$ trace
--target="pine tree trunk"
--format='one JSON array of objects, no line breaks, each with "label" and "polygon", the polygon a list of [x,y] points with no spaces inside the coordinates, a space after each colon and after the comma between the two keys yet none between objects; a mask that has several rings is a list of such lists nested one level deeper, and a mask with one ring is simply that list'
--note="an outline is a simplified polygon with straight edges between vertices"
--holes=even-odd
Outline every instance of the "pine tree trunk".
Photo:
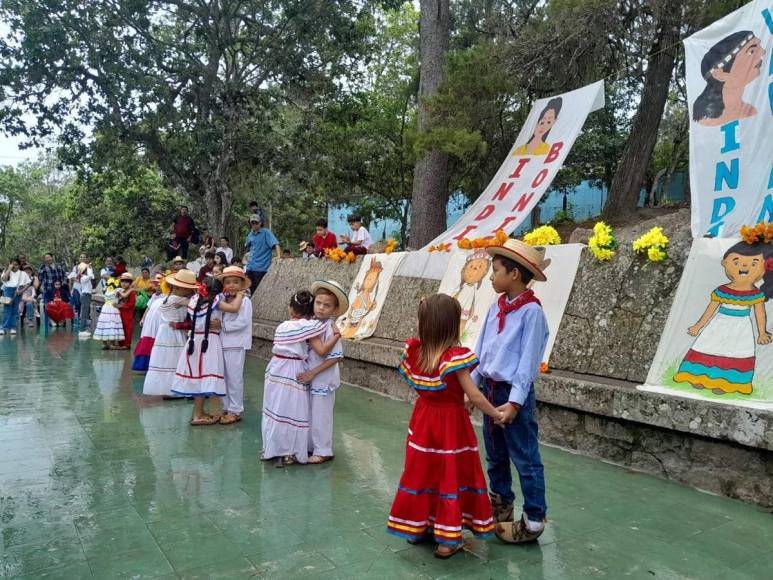
[{"label": "pine tree trunk", "polygon": [[[413,182],[410,245],[414,248],[423,247],[446,229],[446,208],[448,196],[448,155],[440,151],[427,151],[415,164]],[[418,129],[420,133],[431,129],[432,123],[426,101],[437,93],[438,88],[444,78],[444,59],[449,43],[449,0],[420,0],[420,72]]]},{"label": "pine tree trunk", "polygon": [[605,219],[614,220],[631,214],[636,211],[641,190],[657,138],[660,121],[663,114],[674,66],[675,56],[678,46],[671,46],[678,43],[681,20],[681,3],[676,0],[664,0],[656,5],[658,20],[658,28],[650,53],[641,100],[636,114],[633,120],[630,134],[623,151],[621,159],[611,185],[607,203],[602,214]]}]

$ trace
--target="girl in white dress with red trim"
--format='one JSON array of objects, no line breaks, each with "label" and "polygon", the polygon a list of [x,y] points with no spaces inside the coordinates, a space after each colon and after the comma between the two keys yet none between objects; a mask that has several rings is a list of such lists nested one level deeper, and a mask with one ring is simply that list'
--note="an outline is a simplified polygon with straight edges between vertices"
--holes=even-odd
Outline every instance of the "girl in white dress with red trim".
[{"label": "girl in white dress with red trim", "polygon": [[117,300],[116,291],[120,284],[118,280],[114,278],[110,278],[107,282],[104,294],[104,303],[102,307],[98,318],[97,325],[92,337],[93,339],[104,343],[102,347],[103,350],[109,350],[117,347],[120,341],[124,341],[124,336],[123,325],[118,308],[116,308],[115,304]]},{"label": "girl in white dress with red trim", "polygon": [[334,348],[341,335],[336,329],[332,338],[324,343],[321,338],[328,327],[328,321],[312,320],[314,297],[309,291],[298,291],[292,296],[288,310],[290,319],[280,324],[275,332],[271,359],[265,373],[262,419],[263,460],[279,459],[278,468],[295,463],[308,463],[310,414],[309,385],[299,381],[299,377],[308,370],[308,357],[310,348],[323,357]]},{"label": "girl in white dress with red trim", "polygon": [[168,398],[173,398],[171,390],[178,362],[186,343],[185,323],[188,302],[198,287],[195,274],[189,270],[183,269],[166,277],[165,282],[170,288],[170,293],[163,300],[157,311],[158,324],[151,350],[143,390],[143,395],[158,395]]},{"label": "girl in white dress with red trim", "polygon": [[214,277],[208,277],[200,287],[199,292],[190,299],[187,312],[190,329],[187,345],[179,359],[172,387],[172,393],[181,396],[194,398],[195,403],[191,422],[193,426],[217,424],[220,419],[220,415],[211,415],[205,412],[204,405],[206,398],[210,396],[224,397],[226,393],[224,374],[224,360],[220,331],[223,312],[238,313],[244,296],[244,292],[239,292],[231,303],[227,303],[222,296],[222,283]]}]

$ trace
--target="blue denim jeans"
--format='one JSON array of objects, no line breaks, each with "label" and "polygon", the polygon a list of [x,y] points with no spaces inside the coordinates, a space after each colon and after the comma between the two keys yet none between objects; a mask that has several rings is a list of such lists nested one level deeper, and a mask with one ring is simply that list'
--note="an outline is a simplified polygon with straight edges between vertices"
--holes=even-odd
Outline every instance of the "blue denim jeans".
[{"label": "blue denim jeans", "polygon": [[36,304],[34,300],[29,302],[25,303],[24,308],[25,315],[25,319],[26,323],[30,323],[35,324],[35,308]]},{"label": "blue denim jeans", "polygon": [[[514,421],[504,428],[496,426],[488,416],[484,416],[484,439],[487,455],[489,483],[491,491],[501,496],[504,503],[514,502],[515,496],[512,490],[512,477],[510,461],[514,464],[518,473],[523,499],[523,510],[529,519],[536,522],[545,519],[547,511],[545,491],[544,469],[540,455],[538,437],[538,426],[535,415],[536,402],[533,384],[528,396]],[[509,400],[510,385],[498,382],[495,387],[486,382],[483,387],[483,392],[496,408]]]},{"label": "blue denim jeans", "polygon": [[70,299],[70,303],[73,309],[76,318],[80,317],[81,299],[81,295],[79,290],[76,289],[72,291]]},{"label": "blue denim jeans", "polygon": [[3,289],[3,296],[13,300],[11,304],[3,305],[3,319],[2,328],[7,331],[15,330],[17,324],[19,309],[19,304],[21,300],[21,296],[16,293],[17,287],[7,287]]}]

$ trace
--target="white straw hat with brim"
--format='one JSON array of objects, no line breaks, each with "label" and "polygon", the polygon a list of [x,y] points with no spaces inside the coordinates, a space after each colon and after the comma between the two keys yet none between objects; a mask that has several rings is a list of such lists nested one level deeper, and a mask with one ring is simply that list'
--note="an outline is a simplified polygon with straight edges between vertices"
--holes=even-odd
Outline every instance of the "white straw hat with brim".
[{"label": "white straw hat with brim", "polygon": [[338,304],[337,316],[341,316],[347,312],[349,308],[349,302],[347,294],[341,285],[335,281],[329,280],[316,280],[311,286],[311,291],[315,296],[319,289],[324,289],[332,293],[337,298]]},{"label": "white straw hat with brim", "polygon": [[224,269],[222,273],[218,274],[216,277],[219,281],[224,282],[226,277],[239,277],[242,281],[242,290],[251,287],[251,282],[244,272],[243,269],[237,266],[229,266]]},{"label": "white straw hat with brim", "polygon": [[181,256],[177,256],[171,261],[172,263],[179,262],[185,263],[185,259]]},{"label": "white straw hat with brim", "polygon": [[308,242],[304,241],[303,241],[299,243],[299,251],[303,251],[307,249],[308,245]]},{"label": "white straw hat with brim", "polygon": [[122,274],[121,275],[119,279],[122,281],[125,280],[131,281],[134,281],[134,277],[131,273],[127,272],[126,272]]},{"label": "white straw hat with brim", "polygon": [[188,289],[198,289],[198,285],[196,275],[191,270],[183,269],[175,273],[169,275],[165,278],[166,282],[170,285]]},{"label": "white straw hat with brim", "polygon": [[534,280],[545,282],[547,279],[541,268],[545,261],[545,251],[544,247],[538,246],[531,246],[519,240],[513,239],[508,239],[500,246],[495,246],[487,248],[488,254],[492,256],[501,256],[510,259],[524,267],[534,275]]},{"label": "white straw hat with brim", "polygon": [[88,268],[88,264],[84,262],[80,262],[82,263],[79,263],[77,268],[79,273],[81,274],[85,273]]}]

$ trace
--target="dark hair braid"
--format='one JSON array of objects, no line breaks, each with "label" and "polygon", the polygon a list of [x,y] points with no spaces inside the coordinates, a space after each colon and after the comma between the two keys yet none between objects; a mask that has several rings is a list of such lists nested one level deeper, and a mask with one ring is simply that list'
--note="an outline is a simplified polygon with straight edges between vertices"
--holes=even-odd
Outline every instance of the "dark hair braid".
[{"label": "dark hair braid", "polygon": [[191,328],[189,332],[189,339],[188,343],[187,350],[188,355],[192,355],[194,351],[195,345],[195,330],[197,317],[200,307],[202,301],[200,295],[196,302],[192,316],[189,315],[191,322]]},{"label": "dark hair braid", "polygon": [[308,291],[302,290],[295,293],[290,300],[290,306],[295,313],[300,317],[306,318],[310,318],[313,314],[314,296]]},{"label": "dark hair braid", "polygon": [[205,317],[205,322],[204,339],[203,339],[201,352],[206,353],[208,349],[208,340],[210,329],[211,317],[213,309],[213,300],[208,300],[206,316]]}]

